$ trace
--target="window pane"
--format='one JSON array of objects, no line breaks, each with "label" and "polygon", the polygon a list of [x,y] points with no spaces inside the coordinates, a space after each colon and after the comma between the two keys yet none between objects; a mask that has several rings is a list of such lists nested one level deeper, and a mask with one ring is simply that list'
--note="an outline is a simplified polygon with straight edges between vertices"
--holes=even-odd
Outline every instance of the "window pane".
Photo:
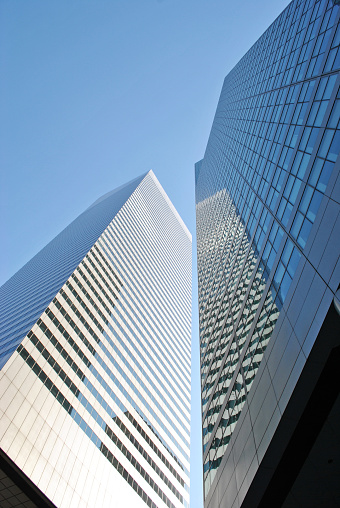
[{"label": "window pane", "polygon": [[307,218],[313,223],[314,223],[316,215],[320,206],[322,198],[323,197],[321,193],[317,191],[315,191],[308,210],[307,214]]},{"label": "window pane", "polygon": [[293,278],[297,268],[299,262],[301,257],[301,254],[297,248],[295,247],[294,249],[288,265],[288,271],[292,278]]},{"label": "window pane", "polygon": [[292,204],[294,204],[296,200],[302,181],[298,179],[296,179],[291,192],[289,200]]},{"label": "window pane", "polygon": [[300,231],[301,225],[303,221],[303,215],[300,213],[298,211],[294,220],[293,225],[291,229],[291,233],[294,238],[297,238]]},{"label": "window pane", "polygon": [[339,122],[340,114],[340,100],[337,100],[333,108],[330,119],[328,124],[330,128],[331,127],[336,128]]},{"label": "window pane", "polygon": [[300,204],[299,209],[301,212],[301,213],[305,215],[307,211],[311,198],[312,198],[313,190],[310,186],[307,186],[305,190],[302,198]]},{"label": "window pane", "polygon": [[339,153],[340,149],[340,131],[336,131],[328,153],[327,159],[331,160],[331,161],[335,162]]},{"label": "window pane", "polygon": [[282,303],[284,303],[286,297],[290,286],[292,281],[292,280],[289,274],[286,272],[281,283],[280,290],[281,295]]},{"label": "window pane", "polygon": [[323,118],[327,108],[328,102],[326,101],[322,101],[319,108],[318,113],[316,117],[315,124],[315,126],[320,127],[322,123]]},{"label": "window pane", "polygon": [[274,278],[274,282],[277,288],[280,284],[284,274],[285,270],[283,265],[280,261],[275,273]]},{"label": "window pane", "polygon": [[301,179],[304,177],[306,171],[310,158],[310,154],[306,153],[303,156],[298,172],[297,176]]},{"label": "window pane", "polygon": [[292,252],[293,250],[293,243],[289,240],[287,240],[286,245],[283,252],[281,259],[285,266],[287,266]]},{"label": "window pane", "polygon": [[304,248],[308,239],[309,234],[312,227],[312,223],[307,219],[304,220],[300,233],[300,234],[297,241],[302,248]]},{"label": "window pane", "polygon": [[310,176],[309,177],[309,182],[308,182],[311,186],[316,187],[324,162],[321,158],[316,158],[313,165]]},{"label": "window pane", "polygon": [[334,163],[329,161],[325,161],[317,186],[317,189],[321,191],[321,192],[325,192],[326,188],[332,172]]},{"label": "window pane", "polygon": [[334,132],[333,130],[330,130],[328,128],[324,134],[323,139],[320,146],[318,153],[319,156],[323,158],[326,158],[329,148],[331,144]]}]

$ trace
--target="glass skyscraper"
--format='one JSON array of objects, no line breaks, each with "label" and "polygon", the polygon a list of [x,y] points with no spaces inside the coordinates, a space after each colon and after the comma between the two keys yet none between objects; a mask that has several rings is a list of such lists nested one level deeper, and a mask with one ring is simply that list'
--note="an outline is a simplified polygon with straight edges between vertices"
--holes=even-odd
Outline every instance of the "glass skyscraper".
[{"label": "glass skyscraper", "polygon": [[338,427],[339,383],[334,374],[339,356],[339,316],[333,303],[340,281],[340,205],[339,151],[340,83],[340,9],[337,2],[322,0],[294,0],[289,5],[225,78],[204,158],[195,166],[201,369],[204,495],[206,508],[336,506],[339,501],[339,440]]},{"label": "glass skyscraper", "polygon": [[1,288],[0,397],[0,506],[108,507],[112,506],[189,507],[190,371],[191,311],[191,235],[151,170],[146,174],[100,198],[64,230]]}]

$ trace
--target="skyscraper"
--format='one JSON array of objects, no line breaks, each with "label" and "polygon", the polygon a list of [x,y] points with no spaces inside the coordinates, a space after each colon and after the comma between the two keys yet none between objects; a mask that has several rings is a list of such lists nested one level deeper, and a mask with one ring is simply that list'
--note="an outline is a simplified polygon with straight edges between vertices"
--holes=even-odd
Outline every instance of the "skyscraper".
[{"label": "skyscraper", "polygon": [[204,158],[195,166],[202,402],[204,491],[206,508],[339,506],[339,435],[338,431],[339,385],[335,368],[339,358],[339,316],[333,303],[340,301],[337,292],[340,279],[339,249],[340,233],[339,211],[340,185],[339,173],[340,57],[339,7],[336,2],[294,0],[289,5],[225,78]]},{"label": "skyscraper", "polygon": [[46,506],[75,507],[79,506],[188,507],[189,497],[190,367],[191,313],[191,235],[151,170],[141,177],[101,197],[63,231],[1,288],[1,310],[0,433],[1,455],[0,506]]}]

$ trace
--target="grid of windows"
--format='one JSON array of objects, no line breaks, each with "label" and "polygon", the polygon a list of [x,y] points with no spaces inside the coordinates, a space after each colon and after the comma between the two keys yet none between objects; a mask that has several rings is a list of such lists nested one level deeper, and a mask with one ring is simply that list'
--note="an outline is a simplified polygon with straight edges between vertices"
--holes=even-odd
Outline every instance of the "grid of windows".
[{"label": "grid of windows", "polygon": [[294,0],[247,53],[225,79],[204,159],[196,165],[196,203],[202,400],[205,497],[207,496],[240,415],[289,290],[335,168],[340,146],[339,116],[340,112],[339,7],[326,0],[309,1]]}]

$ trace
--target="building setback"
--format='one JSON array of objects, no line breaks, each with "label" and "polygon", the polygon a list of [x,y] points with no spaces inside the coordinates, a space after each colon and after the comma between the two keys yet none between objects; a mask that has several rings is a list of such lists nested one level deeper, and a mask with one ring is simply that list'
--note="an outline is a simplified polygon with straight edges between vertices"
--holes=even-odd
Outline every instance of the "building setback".
[{"label": "building setback", "polygon": [[190,371],[191,309],[191,235],[151,170],[146,174],[100,198],[64,230],[1,288],[0,395],[0,506],[108,507],[112,506],[189,507]]},{"label": "building setback", "polygon": [[204,158],[195,166],[203,438],[203,465],[205,508],[284,507],[288,508],[339,506],[339,375],[339,319],[340,247],[340,179],[339,175],[340,57],[340,7],[331,1],[294,0],[289,5],[225,78]]}]

